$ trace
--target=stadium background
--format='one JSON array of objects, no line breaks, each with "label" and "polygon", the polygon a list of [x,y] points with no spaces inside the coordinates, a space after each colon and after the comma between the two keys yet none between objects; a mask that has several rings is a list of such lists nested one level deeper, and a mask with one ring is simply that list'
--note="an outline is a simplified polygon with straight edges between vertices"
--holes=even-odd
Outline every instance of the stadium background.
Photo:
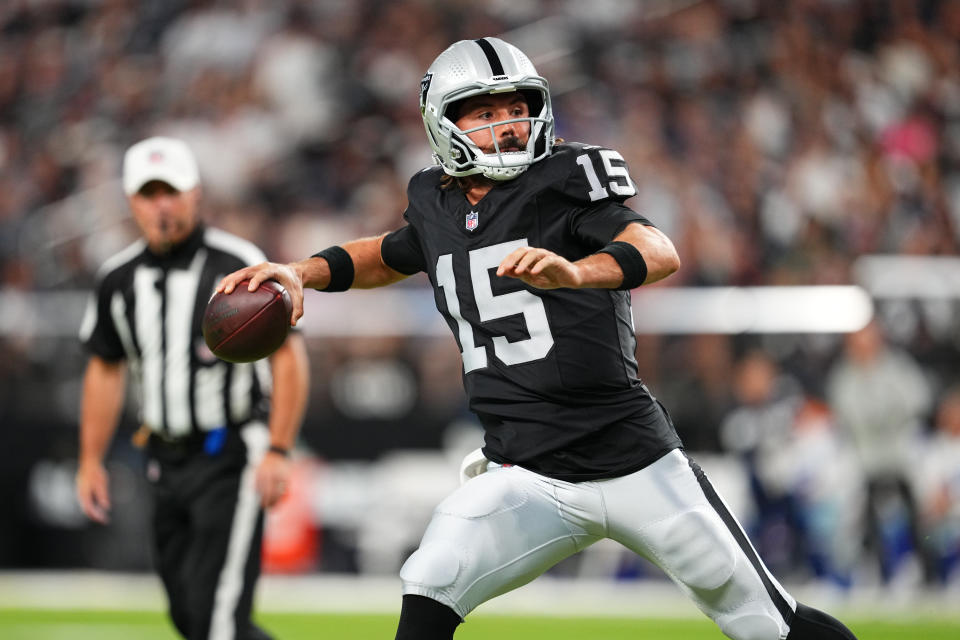
[{"label": "stadium background", "polygon": [[[786,582],[838,594],[935,600],[960,590],[960,419],[955,396],[960,379],[960,266],[960,3],[923,0],[685,0],[299,1],[14,0],[0,3],[0,495],[0,564],[10,594],[39,570],[87,569],[149,575],[145,495],[138,452],[127,442],[137,416],[128,410],[111,456],[115,496],[113,522],[106,528],[87,524],[73,500],[77,405],[84,355],[76,339],[84,294],[102,260],[135,237],[117,177],[125,147],[153,133],[180,136],[191,144],[202,166],[205,220],[258,242],[273,260],[296,260],[332,243],[398,226],[408,177],[430,160],[416,103],[419,78],[436,54],[454,40],[497,34],[526,50],[552,86],[558,135],[620,149],[640,192],[630,203],[672,236],[685,264],[668,282],[636,297],[641,376],[670,409],[683,440],[727,494],[772,570]],[[386,292],[310,296],[305,323],[313,380],[292,496],[268,521],[267,564],[274,575],[390,578],[417,541],[434,503],[455,485],[458,457],[480,442],[478,427],[465,411],[457,354],[421,277]],[[875,398],[843,398],[830,377],[850,351],[844,335],[872,314],[895,356],[893,368],[876,369]],[[910,545],[907,505],[894,495],[880,504],[882,560],[863,545],[864,456],[898,474],[902,457],[917,500],[921,548]],[[551,572],[593,585],[661,584],[664,578],[610,546],[600,545]],[[863,452],[839,415],[840,404],[892,399],[885,427],[867,438],[877,449]],[[861,287],[807,290],[807,299],[773,287]]]}]

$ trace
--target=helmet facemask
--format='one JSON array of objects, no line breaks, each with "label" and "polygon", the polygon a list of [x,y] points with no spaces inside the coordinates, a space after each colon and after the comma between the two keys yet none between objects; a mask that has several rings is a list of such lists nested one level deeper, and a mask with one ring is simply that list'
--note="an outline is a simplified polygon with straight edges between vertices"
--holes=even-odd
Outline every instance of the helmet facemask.
[{"label": "helmet facemask", "polygon": [[[530,165],[546,156],[553,144],[553,121],[544,116],[549,107],[549,93],[536,89],[520,89],[526,100],[530,115],[490,123],[464,130],[459,128],[447,114],[440,118],[441,133],[449,135],[449,159],[444,163],[436,152],[435,158],[448,174],[455,176],[465,176],[479,173],[493,180],[506,180],[514,178],[526,170]],[[525,148],[518,151],[503,151],[495,130],[509,123],[525,123],[528,127],[528,135]],[[486,152],[470,139],[469,134],[488,129],[493,148],[492,152]],[[470,97],[494,92],[482,91],[450,102],[450,108]],[[445,112],[451,112],[449,107]]]},{"label": "helmet facemask", "polygon": [[[519,49],[495,38],[485,38],[491,45],[490,51],[498,56],[503,65],[500,75],[488,75],[491,68],[476,41],[463,41],[456,43],[438,57],[425,75],[421,85],[421,112],[435,160],[448,175],[459,177],[480,174],[494,180],[507,180],[517,177],[532,164],[549,155],[554,142],[554,124],[547,81],[535,73],[535,68]],[[526,100],[529,116],[488,123],[462,131],[454,122],[459,118],[458,107],[462,101],[475,96],[520,92]],[[502,151],[495,132],[499,126],[517,122],[529,125],[529,135],[525,148],[519,151]],[[485,152],[469,138],[469,134],[488,129],[495,148],[489,153]]]}]

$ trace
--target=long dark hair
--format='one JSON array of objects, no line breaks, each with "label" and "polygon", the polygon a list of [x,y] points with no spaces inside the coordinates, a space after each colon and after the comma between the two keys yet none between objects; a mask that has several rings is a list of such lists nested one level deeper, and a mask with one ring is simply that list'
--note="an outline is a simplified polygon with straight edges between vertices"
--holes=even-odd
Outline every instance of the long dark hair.
[{"label": "long dark hair", "polygon": [[485,184],[495,184],[495,181],[480,174],[474,174],[460,177],[443,174],[440,179],[440,189],[447,190],[454,188],[458,188],[465,193],[469,191],[472,187]]}]

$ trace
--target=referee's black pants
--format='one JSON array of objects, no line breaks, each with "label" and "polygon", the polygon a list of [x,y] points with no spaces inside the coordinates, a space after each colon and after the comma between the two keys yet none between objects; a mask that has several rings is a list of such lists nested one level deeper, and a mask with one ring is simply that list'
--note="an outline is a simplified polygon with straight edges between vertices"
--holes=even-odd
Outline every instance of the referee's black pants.
[{"label": "referee's black pants", "polygon": [[247,447],[239,431],[230,429],[218,452],[208,453],[200,437],[172,443],[154,437],[150,439],[148,472],[154,490],[155,508],[152,525],[153,529],[157,569],[168,597],[170,618],[180,634],[189,640],[263,640],[271,637],[251,622],[251,614],[254,589],[260,570],[263,512],[253,486],[253,467],[248,461]]}]

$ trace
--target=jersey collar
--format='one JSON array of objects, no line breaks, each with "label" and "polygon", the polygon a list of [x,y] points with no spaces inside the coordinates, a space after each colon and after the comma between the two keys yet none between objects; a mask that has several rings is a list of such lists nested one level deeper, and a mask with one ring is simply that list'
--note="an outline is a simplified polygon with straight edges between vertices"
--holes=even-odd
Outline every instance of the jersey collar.
[{"label": "jersey collar", "polygon": [[193,231],[180,243],[172,247],[166,252],[162,254],[155,254],[148,247],[145,251],[146,261],[153,265],[168,268],[174,267],[180,264],[187,263],[191,260],[203,243],[203,239],[205,226],[202,222],[197,224]]}]

